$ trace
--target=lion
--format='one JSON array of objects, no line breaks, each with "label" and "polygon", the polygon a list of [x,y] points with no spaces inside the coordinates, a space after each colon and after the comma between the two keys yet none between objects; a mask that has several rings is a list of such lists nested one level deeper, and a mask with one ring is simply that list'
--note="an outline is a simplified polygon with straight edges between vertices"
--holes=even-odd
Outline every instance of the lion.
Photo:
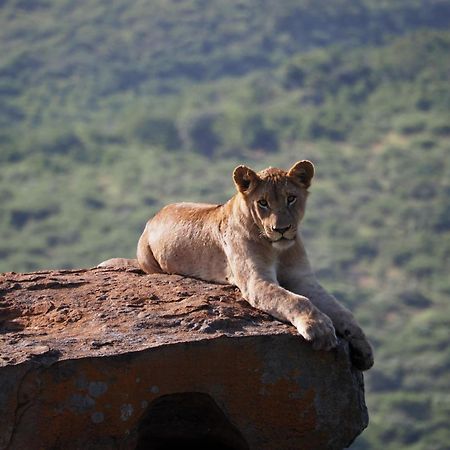
[{"label": "lion", "polygon": [[177,203],[166,206],[147,222],[137,246],[137,260],[116,258],[102,262],[98,267],[138,267],[148,274],[155,273],[178,274],[206,281],[237,286],[246,300],[254,307],[267,313],[279,320],[293,324],[304,339],[311,342],[315,350],[330,350],[338,344],[337,335],[348,341],[353,365],[360,370],[368,370],[373,364],[373,354],[371,346],[351,312],[342,305],[318,283],[309,263],[300,232],[300,225],[304,216],[308,192],[315,170],[311,161],[301,159],[287,171],[276,168],[267,168],[257,173],[242,164],[233,171],[233,179],[238,192],[225,204]]}]

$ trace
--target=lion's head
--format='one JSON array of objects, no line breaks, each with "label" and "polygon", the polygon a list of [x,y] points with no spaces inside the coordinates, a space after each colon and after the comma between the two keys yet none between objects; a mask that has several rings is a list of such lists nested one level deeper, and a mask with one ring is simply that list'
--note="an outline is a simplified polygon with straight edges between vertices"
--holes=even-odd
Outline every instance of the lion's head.
[{"label": "lion's head", "polygon": [[245,166],[238,166],[233,173],[233,178],[237,188],[246,205],[248,210],[262,237],[271,242],[273,246],[279,249],[289,248],[294,242],[297,236],[298,227],[304,215],[309,186],[314,175],[314,166],[310,161],[304,160],[298,162],[288,171],[275,168],[269,168],[257,173]]}]

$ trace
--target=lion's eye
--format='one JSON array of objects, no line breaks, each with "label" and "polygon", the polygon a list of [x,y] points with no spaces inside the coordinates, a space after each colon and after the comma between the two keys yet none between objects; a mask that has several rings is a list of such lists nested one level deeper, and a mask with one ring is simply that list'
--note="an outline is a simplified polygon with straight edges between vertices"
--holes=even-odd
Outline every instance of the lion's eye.
[{"label": "lion's eye", "polygon": [[289,195],[287,198],[287,204],[290,205],[294,204],[297,198],[293,195]]},{"label": "lion's eye", "polygon": [[260,199],[262,200],[258,200],[258,202],[257,202],[260,207],[264,208],[268,208],[268,202],[264,199]]}]

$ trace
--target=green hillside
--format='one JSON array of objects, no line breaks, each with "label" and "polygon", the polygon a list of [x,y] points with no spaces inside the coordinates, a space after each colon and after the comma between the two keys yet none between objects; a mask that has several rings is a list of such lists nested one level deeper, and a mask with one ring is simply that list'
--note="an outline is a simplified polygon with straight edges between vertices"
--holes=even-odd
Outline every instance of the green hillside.
[{"label": "green hillside", "polygon": [[[99,115],[119,109],[134,97],[146,97],[150,94],[163,95],[179,92],[187,83],[212,80],[226,76],[240,76],[261,68],[274,67],[295,53],[337,44],[351,49],[355,46],[381,44],[391,37],[424,27],[447,28],[450,21],[450,3],[445,0],[405,0],[385,1],[363,0],[227,0],[135,0],[127,2],[123,0],[39,0],[31,2],[23,0],[5,0],[0,3],[0,38],[2,54],[0,61],[0,123],[9,126],[21,123],[30,127],[39,127],[48,120],[61,122],[98,119]],[[125,95],[130,98],[116,98]]]},{"label": "green hillside", "polygon": [[137,240],[147,218],[165,203],[183,200],[222,202],[234,193],[231,172],[236,165],[246,163],[258,170],[269,165],[287,167],[300,158],[313,159],[317,170],[303,229],[307,246],[321,282],[354,311],[376,348],[376,365],[366,376],[370,426],[351,448],[360,449],[384,449],[443,450],[448,448],[450,407],[449,297],[450,293],[450,113],[450,32],[450,3],[446,1],[294,1],[212,0],[162,1],[84,0],[77,2],[42,0],[33,4],[19,0],[0,3],[0,271],[87,267],[111,256],[133,256]]}]

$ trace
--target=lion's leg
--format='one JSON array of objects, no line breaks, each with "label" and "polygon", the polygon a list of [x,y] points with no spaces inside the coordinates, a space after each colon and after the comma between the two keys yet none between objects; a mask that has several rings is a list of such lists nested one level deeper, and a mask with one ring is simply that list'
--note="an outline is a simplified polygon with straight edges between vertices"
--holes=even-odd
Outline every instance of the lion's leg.
[{"label": "lion's leg", "polygon": [[244,245],[239,248],[235,247],[233,252],[228,248],[227,256],[232,273],[233,282],[241,291],[244,297],[252,306],[265,312],[280,320],[292,323],[306,340],[311,341],[315,349],[329,350],[337,345],[337,340],[331,320],[310,302],[308,298],[288,291],[279,285],[274,272],[267,269],[267,264],[251,260],[243,255],[247,250]]},{"label": "lion's leg", "polygon": [[137,251],[137,259],[113,258],[102,262],[96,267],[103,268],[131,268],[143,270],[146,274],[155,273],[163,273],[163,272],[155,258],[148,242],[147,229],[145,229],[138,242]]},{"label": "lion's leg", "polygon": [[249,276],[246,281],[237,284],[247,300],[251,305],[265,312],[280,320],[292,323],[306,340],[312,341],[314,349],[319,349],[328,350],[336,346],[337,342],[334,328],[330,319],[312,304],[309,299],[303,296],[294,294],[279,286],[277,282],[269,279],[265,279],[258,276]]},{"label": "lion's leg", "polygon": [[140,238],[138,242],[137,251],[137,261],[141,269],[148,274],[153,273],[164,273],[155,258],[148,242],[147,227],[146,227]]},{"label": "lion's leg", "polygon": [[351,312],[340,303],[319,284],[313,276],[301,278],[296,280],[290,280],[284,283],[286,289],[309,298],[313,304],[328,316],[332,321],[337,333],[349,342],[352,353],[352,360],[355,366],[361,370],[368,370],[373,364],[373,353],[372,348],[364,333]]}]

